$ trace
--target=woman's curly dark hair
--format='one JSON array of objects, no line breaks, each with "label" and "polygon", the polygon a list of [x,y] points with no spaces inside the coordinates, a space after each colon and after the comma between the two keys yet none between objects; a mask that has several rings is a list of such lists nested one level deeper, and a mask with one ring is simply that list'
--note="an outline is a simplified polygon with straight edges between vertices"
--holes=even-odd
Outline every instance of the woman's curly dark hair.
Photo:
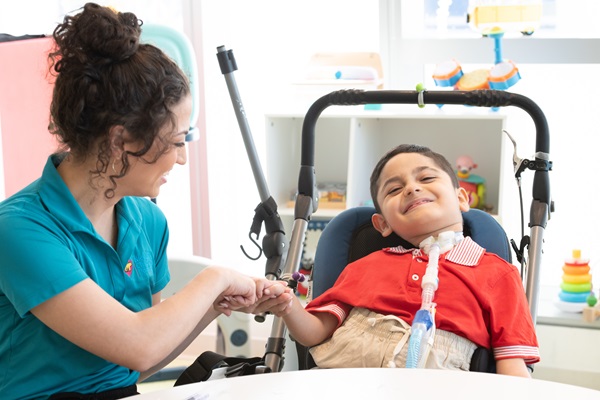
[{"label": "woman's curly dark hair", "polygon": [[[121,156],[121,170],[110,176],[111,187],[105,191],[105,197],[113,197],[117,179],[125,175],[129,170],[128,155],[140,157],[147,153],[165,124],[170,123],[176,128],[176,118],[171,109],[190,93],[189,80],[178,66],[158,48],[152,45],[140,43],[140,38],[142,22],[132,13],[123,13],[88,2],[81,12],[73,16],[66,16],[53,32],[56,45],[50,55],[51,67],[56,77],[50,112],[50,130],[59,140],[63,148],[82,160],[90,156],[97,156],[96,170],[91,171],[92,179],[107,171],[111,157],[109,131],[114,125],[123,125],[135,141],[140,141],[145,144],[139,152],[124,152]],[[156,158],[145,162],[155,162],[171,145],[163,142]],[[97,154],[90,154],[97,148]]]}]

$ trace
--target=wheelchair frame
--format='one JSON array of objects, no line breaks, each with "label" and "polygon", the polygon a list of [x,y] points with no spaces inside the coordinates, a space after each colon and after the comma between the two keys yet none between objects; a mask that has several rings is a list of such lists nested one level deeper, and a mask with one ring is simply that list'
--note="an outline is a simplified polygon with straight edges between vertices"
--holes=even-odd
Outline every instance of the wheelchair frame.
[{"label": "wheelchair frame", "polygon": [[[232,74],[237,68],[232,51],[219,46],[217,55],[222,72],[225,77],[250,160],[261,197],[249,236],[254,243],[260,248],[251,235],[259,236],[261,223],[265,223],[267,233],[263,239],[263,247],[267,258],[266,277],[270,279],[287,280],[293,286],[297,283],[306,232],[312,215],[318,209],[318,192],[316,184],[314,164],[315,146],[315,129],[318,118],[325,109],[331,106],[340,106],[374,104],[445,104],[484,107],[496,107],[515,106],[527,112],[533,120],[536,130],[535,160],[513,160],[515,177],[519,180],[522,172],[526,169],[534,170],[533,195],[530,211],[527,272],[525,278],[526,295],[534,325],[536,322],[543,235],[553,209],[548,172],[553,168],[549,156],[549,128],[544,114],[537,104],[527,97],[506,91],[490,90],[461,91],[341,90],[329,93],[316,100],[307,111],[302,128],[301,161],[291,238],[288,245],[280,218],[277,212],[277,204],[269,194],[254,147],[242,103]],[[286,328],[282,318],[275,316],[264,356],[264,368],[256,368],[255,373],[278,372],[283,368]],[[264,316],[257,316],[258,321],[264,320]]]},{"label": "wheelchair frame", "polygon": [[545,116],[536,103],[524,96],[504,91],[488,90],[466,91],[407,91],[385,90],[372,91],[352,90],[339,90],[328,94],[315,101],[306,114],[302,129],[301,163],[297,198],[289,250],[283,276],[290,276],[299,269],[304,236],[312,213],[317,210],[318,202],[314,165],[315,129],[318,118],[327,107],[335,105],[390,104],[449,104],[491,107],[516,106],[527,112],[533,120],[536,128],[536,152],[534,161],[525,160],[521,165],[515,165],[515,175],[518,179],[522,171],[527,168],[535,171],[532,193],[533,197],[530,209],[530,241],[528,251],[529,262],[525,281],[526,293],[534,325],[536,321],[539,292],[539,271],[541,264],[543,234],[553,208],[550,191],[550,186],[548,173],[553,166],[549,158],[549,130]]}]

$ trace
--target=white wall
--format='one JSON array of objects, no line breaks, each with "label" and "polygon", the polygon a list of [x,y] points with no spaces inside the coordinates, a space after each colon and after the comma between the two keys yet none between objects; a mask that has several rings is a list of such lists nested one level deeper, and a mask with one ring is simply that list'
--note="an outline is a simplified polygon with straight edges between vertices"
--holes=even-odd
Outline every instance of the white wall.
[{"label": "white wall", "polygon": [[[233,51],[240,69],[234,74],[245,106],[259,156],[264,160],[263,115],[274,108],[281,109],[296,102],[289,85],[300,73],[311,54],[317,51],[380,51],[385,60],[390,58],[390,41],[398,42],[397,32],[388,30],[384,21],[394,16],[394,9],[401,3],[394,1],[353,1],[303,2],[298,7],[287,1],[250,2],[229,0],[216,2],[202,1],[202,21],[206,88],[207,128],[209,155],[209,186],[213,258],[225,261],[251,273],[262,273],[264,261],[248,262],[238,249],[239,243],[254,251],[247,237],[255,207],[259,198],[225,84],[216,62],[216,47],[222,44]],[[545,242],[540,277],[542,285],[559,285],[564,259],[570,257],[572,249],[581,248],[584,257],[591,259],[596,287],[600,281],[600,270],[596,271],[600,250],[596,244],[593,221],[600,221],[599,209],[592,206],[596,192],[587,175],[595,169],[593,151],[594,136],[598,134],[594,121],[596,104],[595,95],[600,89],[600,82],[592,77],[598,74],[597,51],[590,51],[588,64],[574,64],[560,54],[572,54],[557,41],[558,47],[547,48],[536,45],[525,49],[526,60],[555,59],[553,64],[522,63],[510,53],[511,46],[505,45],[503,55],[517,63],[523,79],[509,90],[529,97],[539,105],[548,119],[551,138],[550,155],[554,165],[550,174],[552,195],[556,208],[544,233]],[[401,55],[408,62],[421,59],[419,74],[416,78],[399,73],[405,71],[400,65],[386,64],[384,72],[390,89],[412,89],[416,81],[423,81],[429,89],[436,90],[426,66],[444,61],[426,49],[419,52]],[[507,129],[517,140],[519,157],[533,158],[535,132],[531,118],[519,108],[507,107],[500,111],[508,115]],[[598,36],[598,26],[591,24],[584,30],[571,13],[558,1],[557,33],[567,37]],[[520,210],[515,181],[509,178],[505,190],[504,202],[512,218],[503,220],[510,238],[520,239]],[[525,220],[528,221],[533,171],[527,171],[522,174]],[[493,44],[491,39],[481,38],[485,51],[479,57],[480,63],[493,62]],[[452,53],[452,41],[442,41],[444,46]],[[465,72],[481,65],[463,64]],[[578,2],[581,6],[598,7],[592,2]]]},{"label": "white wall", "polygon": [[[0,33],[5,33],[17,36],[28,34],[43,34],[50,35],[58,22],[61,22],[65,14],[75,11],[84,5],[86,1],[74,0],[60,0],[52,1],[30,0],[21,0],[0,3]],[[169,183],[161,189],[161,193],[157,201],[168,217],[171,234],[169,249],[169,254],[191,254],[192,250],[191,202],[190,197],[190,177],[189,164],[183,167],[177,165],[169,176]],[[160,0],[96,0],[98,4],[114,6],[117,10],[133,12],[145,22],[165,25],[183,32],[182,2],[167,2]],[[4,180],[0,176],[0,199],[4,197]],[[1,146],[0,142],[0,172],[2,171]]]},{"label": "white wall", "polygon": [[[4,164],[2,161],[2,151],[3,153],[2,146],[2,135],[1,122],[0,125],[0,201],[2,201],[5,197],[5,192],[4,171]],[[1,121],[1,114],[0,116],[0,123]]]},{"label": "white wall", "polygon": [[[201,43],[195,43],[204,79],[205,104],[200,123],[206,123],[206,130],[201,132],[208,142],[208,185],[210,216],[211,256],[221,263],[251,274],[264,275],[264,258],[250,262],[238,247],[243,244],[250,254],[256,254],[248,235],[255,208],[261,201],[225,83],[217,63],[216,48],[222,44],[234,51],[239,70],[234,75],[244,104],[257,154],[264,164],[264,113],[293,101],[289,83],[299,79],[310,56],[317,51],[379,51],[378,3],[370,0],[339,0],[323,2],[315,0],[301,2],[268,0],[253,2],[238,0],[211,1],[185,0],[178,2],[127,0],[97,0],[98,4],[112,6],[121,11],[133,12],[146,23],[160,23],[182,31],[187,23],[187,34]],[[86,1],[70,0],[43,1],[24,0],[0,3],[0,32],[14,35],[35,34],[50,34],[64,15],[80,8]],[[190,188],[190,163],[184,167],[177,166],[171,173],[169,183],[162,188],[158,203],[167,215],[171,231],[169,254],[190,254],[193,248]],[[41,11],[32,14],[32,8]]]},{"label": "white wall", "polygon": [[[582,85],[582,77],[591,77],[600,71],[598,64],[564,65],[523,65],[521,69],[524,77],[514,88],[534,100],[544,112],[548,121],[550,132],[550,153],[554,168],[550,173],[552,198],[556,209],[547,225],[540,277],[541,284],[558,286],[562,281],[562,267],[566,258],[571,258],[571,249],[581,249],[583,257],[590,259],[595,289],[600,285],[600,250],[595,232],[596,225],[600,220],[600,209],[594,205],[598,195],[594,177],[597,173],[597,166],[594,160],[599,131],[596,124],[597,104],[594,93],[600,92],[600,82],[593,79],[585,79],[580,97],[571,89]],[[520,156],[532,159],[534,145],[528,145],[535,133],[529,117],[519,110],[511,110],[509,116],[509,127],[522,139],[523,147],[518,143]],[[533,171],[529,171],[523,185],[526,196],[526,217],[528,221]],[[514,196],[510,199],[516,210],[518,198]],[[512,232],[518,234],[513,227]]]},{"label": "white wall", "polygon": [[[204,49],[204,65],[208,150],[212,257],[248,273],[263,275],[265,266],[264,257],[257,261],[248,261],[239,248],[242,244],[250,254],[256,254],[256,250],[248,238],[255,207],[259,204],[260,198],[228,92],[224,76],[220,71],[216,57],[217,47],[222,45],[233,51],[238,67],[234,75],[246,113],[263,172],[265,171],[264,114],[272,110],[294,102],[290,87],[291,82],[299,80],[306,64],[313,53],[321,51],[379,51],[378,2],[366,0],[345,0],[325,1],[311,0],[300,2],[269,0],[250,2],[242,0],[201,1],[202,45]],[[311,102],[300,110],[305,112]],[[297,176],[290,176],[290,180],[297,180]]]}]

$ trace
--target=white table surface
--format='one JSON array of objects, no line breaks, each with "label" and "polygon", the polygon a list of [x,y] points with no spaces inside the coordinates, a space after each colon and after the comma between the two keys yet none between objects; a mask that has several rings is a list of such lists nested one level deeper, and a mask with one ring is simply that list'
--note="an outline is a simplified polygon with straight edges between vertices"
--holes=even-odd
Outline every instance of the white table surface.
[{"label": "white table surface", "polygon": [[143,400],[254,400],[266,400],[273,399],[290,400],[385,399],[407,399],[411,400],[442,399],[480,400],[485,399],[525,399],[529,400],[558,399],[600,399],[600,391],[576,386],[535,379],[520,378],[494,374],[441,370],[402,369],[374,368],[372,369],[331,369],[281,372],[217,379],[160,390],[131,397],[128,399]]}]

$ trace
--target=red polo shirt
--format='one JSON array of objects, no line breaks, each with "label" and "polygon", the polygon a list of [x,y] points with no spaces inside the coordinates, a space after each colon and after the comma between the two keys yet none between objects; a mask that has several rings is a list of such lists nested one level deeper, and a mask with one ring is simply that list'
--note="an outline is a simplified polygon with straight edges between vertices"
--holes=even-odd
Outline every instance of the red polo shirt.
[{"label": "red polo shirt", "polygon": [[[539,361],[539,350],[535,331],[521,279],[516,267],[494,254],[488,253],[471,239],[466,237],[450,251],[440,256],[439,265],[439,286],[434,296],[434,301],[437,305],[435,318],[437,328],[465,337],[479,346],[493,349],[496,359],[523,358],[528,365]],[[396,247],[375,252],[348,265],[340,275],[334,286],[308,304],[306,308],[310,313],[327,312],[337,316],[340,326],[353,307],[366,308],[384,315],[394,315],[411,324],[415,314],[421,305],[421,280],[427,267],[428,257],[418,249],[407,249]]]}]

